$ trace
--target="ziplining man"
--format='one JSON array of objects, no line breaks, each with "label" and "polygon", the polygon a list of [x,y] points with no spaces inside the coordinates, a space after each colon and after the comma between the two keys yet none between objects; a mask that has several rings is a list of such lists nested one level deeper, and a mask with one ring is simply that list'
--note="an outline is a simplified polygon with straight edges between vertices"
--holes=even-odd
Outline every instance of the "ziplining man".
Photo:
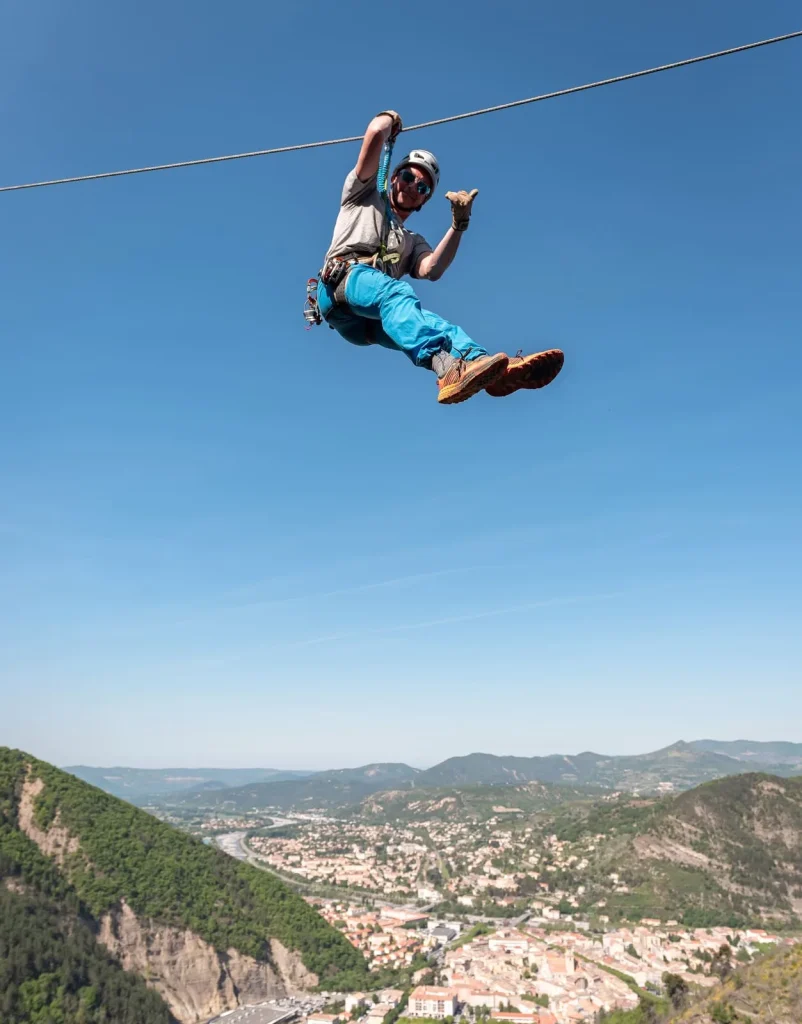
[{"label": "ziplining man", "polygon": [[311,308],[349,342],[359,345],[378,345],[403,352],[417,365],[434,371],[438,379],[438,402],[446,404],[460,403],[482,390],[498,398],[518,390],[544,387],[556,377],[563,365],[563,353],[556,349],[524,356],[491,355],[459,327],[423,308],[411,285],[400,278],[408,274],[415,279],[438,280],[452,263],[469,223],[477,190],[445,193],[451,203],[452,224],[434,251],[422,236],[406,228],[406,220],[426,203],[439,185],[440,171],[436,158],[428,150],[414,149],[396,165],[384,199],[377,182],[383,147],[403,130],[401,117],[390,109],[373,118],[367,128],[355,168],[345,178],[341,206],[319,281],[311,280]]}]

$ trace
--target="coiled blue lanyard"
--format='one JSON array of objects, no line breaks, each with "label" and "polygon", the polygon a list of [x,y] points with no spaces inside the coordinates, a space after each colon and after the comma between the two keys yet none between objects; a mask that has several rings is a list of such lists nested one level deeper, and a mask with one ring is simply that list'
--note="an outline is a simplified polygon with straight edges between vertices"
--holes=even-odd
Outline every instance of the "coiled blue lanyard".
[{"label": "coiled blue lanyard", "polygon": [[389,138],[384,144],[382,151],[377,177],[377,188],[385,203],[385,209],[380,246],[375,267],[383,272],[386,263],[397,263],[401,258],[399,253],[387,255],[387,244],[390,228],[394,221],[390,199],[389,186],[389,171],[394,145],[394,138]]}]

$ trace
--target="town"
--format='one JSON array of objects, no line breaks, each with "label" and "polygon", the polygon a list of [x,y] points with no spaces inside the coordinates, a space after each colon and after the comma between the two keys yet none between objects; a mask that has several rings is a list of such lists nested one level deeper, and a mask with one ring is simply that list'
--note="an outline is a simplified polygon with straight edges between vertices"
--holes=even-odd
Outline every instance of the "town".
[{"label": "town", "polygon": [[[422,982],[427,975],[434,975],[438,985],[420,985],[411,992],[403,1016],[445,1019],[460,1016],[469,1020],[486,1017],[512,1024],[574,1024],[594,1020],[599,1011],[638,1006],[638,990],[661,994],[666,972],[680,978],[688,987],[717,985],[720,965],[727,973],[771,945],[796,941],[759,929],[740,930],[723,927],[684,929],[675,922],[646,921],[636,926],[612,928],[601,934],[553,929],[529,921],[516,928],[479,925],[463,931],[461,923],[437,919],[421,911],[386,906],[366,913],[360,905],[307,898],[364,953],[372,967],[404,965],[424,953],[429,962],[413,975],[413,982]],[[365,1004],[368,1024],[378,1024],[395,1004],[385,992],[376,1006],[367,993],[345,998],[343,1019],[354,1019],[355,998]],[[331,1024],[337,1015],[316,1016],[311,1024]]]},{"label": "town", "polygon": [[[412,991],[398,987],[367,993],[328,993],[328,1005],[308,1016],[309,1024],[334,1024],[339,1020],[376,1024],[410,1018],[474,1021],[490,1019],[508,1024],[577,1024],[594,1021],[601,1011],[635,1008],[642,994],[663,994],[668,974],[690,988],[715,986],[720,978],[772,946],[799,940],[758,927],[686,927],[677,919],[643,916],[636,921],[622,919],[615,902],[630,895],[624,875],[608,870],[601,879],[591,869],[595,846],[604,836],[583,835],[571,841],[540,832],[508,808],[499,806],[485,822],[430,819],[419,821],[372,822],[305,812],[271,834],[270,826],[235,833],[240,855],[297,885],[307,901],[363,953],[371,970],[404,969]],[[228,823],[242,829],[248,818],[214,819],[216,832]],[[217,835],[218,844],[231,851],[231,837]]]}]

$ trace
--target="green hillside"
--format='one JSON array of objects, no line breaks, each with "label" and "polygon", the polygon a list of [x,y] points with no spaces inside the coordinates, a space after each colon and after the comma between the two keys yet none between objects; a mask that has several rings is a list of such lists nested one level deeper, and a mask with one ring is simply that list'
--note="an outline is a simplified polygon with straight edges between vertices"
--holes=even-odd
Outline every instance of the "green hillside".
[{"label": "green hillside", "polygon": [[460,787],[416,788],[412,790],[388,790],[366,797],[356,808],[349,808],[342,812],[346,816],[356,814],[371,822],[424,820],[429,819],[472,821],[484,821],[492,817],[506,819],[519,817],[527,818],[534,814],[577,801],[591,801],[603,791],[597,789],[550,785],[538,782],[531,782],[519,786],[481,785]]},{"label": "green hillside", "polygon": [[[777,924],[792,923],[802,911],[802,779],[751,773],[713,781],[677,796],[656,800],[621,799],[593,804],[567,806],[548,820],[547,826],[581,855],[592,849],[586,898],[588,910],[602,897],[611,917],[680,917],[688,925],[730,924],[773,919]],[[618,875],[614,886],[609,880],[611,871]]]},{"label": "green hillside", "polygon": [[148,989],[142,979],[121,969],[96,942],[90,923],[83,919],[75,902],[51,900],[23,885],[17,874],[17,865],[8,856],[0,856],[0,1021],[4,1024],[67,1024],[174,1024],[175,1019],[159,995]]},{"label": "green hillside", "polygon": [[[171,926],[190,929],[221,952],[231,948],[262,961],[270,959],[269,938],[274,938],[299,954],[305,966],[328,985],[366,982],[365,960],[338,931],[328,925],[310,906],[273,876],[242,863],[162,823],[146,813],[22,752],[0,748],[0,849],[24,883],[60,899],[74,897],[94,920],[124,900],[138,916]],[[80,844],[77,850],[68,853],[59,872],[19,828],[19,799],[25,776],[45,783],[34,804],[36,825],[43,830],[56,823]]]}]

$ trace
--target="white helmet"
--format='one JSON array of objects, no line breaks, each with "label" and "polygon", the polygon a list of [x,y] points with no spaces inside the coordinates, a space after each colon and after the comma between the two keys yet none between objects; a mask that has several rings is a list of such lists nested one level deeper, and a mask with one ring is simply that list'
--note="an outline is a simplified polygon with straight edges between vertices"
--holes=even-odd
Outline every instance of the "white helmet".
[{"label": "white helmet", "polygon": [[439,164],[434,154],[429,151],[421,149],[414,149],[398,163],[393,172],[393,177],[403,168],[409,166],[415,166],[425,171],[430,175],[433,185],[433,191],[438,188],[440,177],[440,171]]}]

